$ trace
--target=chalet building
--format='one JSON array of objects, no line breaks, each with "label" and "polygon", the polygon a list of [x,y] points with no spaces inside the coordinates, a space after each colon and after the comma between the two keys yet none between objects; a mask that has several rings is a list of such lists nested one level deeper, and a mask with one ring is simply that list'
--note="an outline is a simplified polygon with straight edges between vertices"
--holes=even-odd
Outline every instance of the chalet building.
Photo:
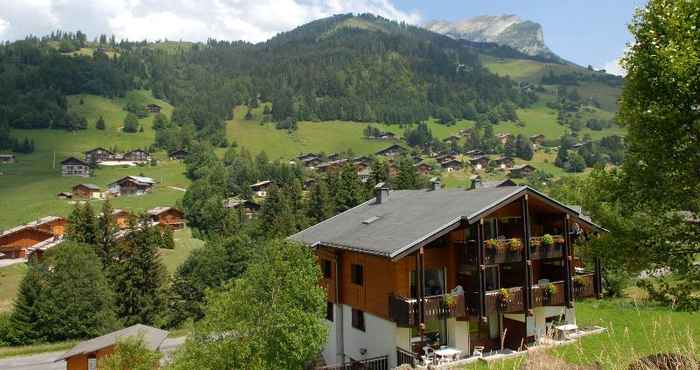
[{"label": "chalet building", "polygon": [[144,163],[148,162],[151,160],[151,156],[149,152],[146,151],[141,149],[135,149],[124,154],[122,158],[122,160],[127,161],[139,162]]},{"label": "chalet building", "polygon": [[68,199],[72,199],[73,195],[72,192],[68,192],[64,191],[65,192],[59,192],[57,195],[58,198],[61,199],[67,200]]},{"label": "chalet building", "polygon": [[124,209],[113,209],[112,216],[114,221],[118,229],[121,230],[127,229],[129,226],[129,222],[132,217],[131,213]]},{"label": "chalet building", "polygon": [[74,157],[69,157],[61,162],[62,172],[62,176],[75,176],[90,177],[90,167],[88,163]]},{"label": "chalet building", "polygon": [[65,233],[65,218],[50,216],[32,222],[27,224],[18,226],[11,229],[0,232],[0,251],[4,256],[0,258],[23,258],[28,256],[34,250],[46,250],[62,242],[64,231]]},{"label": "chalet building", "polygon": [[99,186],[92,184],[78,184],[73,186],[71,192],[72,198],[84,198],[82,199],[101,198],[101,191]]},{"label": "chalet building", "polygon": [[432,170],[432,166],[424,162],[420,163],[421,164],[416,165],[416,169],[417,173],[421,175],[426,176],[430,174]]},{"label": "chalet building", "polygon": [[514,164],[514,160],[512,157],[506,156],[501,156],[493,161],[497,167],[503,170],[507,169],[512,168]]},{"label": "chalet building", "polygon": [[372,173],[373,173],[371,168],[367,167],[366,167],[362,169],[358,171],[357,170],[357,175],[360,180],[362,183],[366,183],[371,179]]},{"label": "chalet building", "polygon": [[537,135],[530,136],[530,138],[529,138],[532,143],[536,145],[541,145],[544,143],[545,139],[545,135],[541,134],[537,134]]},{"label": "chalet building", "polygon": [[273,182],[269,180],[264,180],[251,185],[250,186],[251,189],[257,197],[259,197],[263,198],[267,196],[267,193],[272,186]]},{"label": "chalet building", "polygon": [[376,155],[381,156],[393,157],[398,156],[402,154],[407,150],[401,146],[397,144],[395,144],[388,147],[377,152],[376,151]]},{"label": "chalet building", "polygon": [[452,172],[457,171],[463,168],[463,163],[456,159],[452,159],[444,162],[440,163],[442,169],[447,171],[448,172]]},{"label": "chalet building", "polygon": [[518,186],[515,182],[510,179],[499,180],[489,181],[483,181],[479,175],[475,175],[470,177],[470,191],[479,188],[487,188],[509,186]]},{"label": "chalet building", "polygon": [[395,138],[395,134],[391,132],[383,132],[376,138],[383,140],[394,140]]},{"label": "chalet building", "polygon": [[319,157],[310,157],[302,160],[301,161],[304,167],[310,168],[314,168],[320,164],[322,163],[322,159]]},{"label": "chalet building", "polygon": [[177,149],[175,150],[170,152],[169,155],[170,160],[183,160],[187,157],[188,153],[188,151],[184,149]]},{"label": "chalet building", "polygon": [[174,230],[178,230],[184,228],[185,225],[184,212],[176,208],[172,207],[155,207],[155,208],[148,210],[147,213],[152,223],[156,223],[162,228],[168,227]]},{"label": "chalet building", "polygon": [[505,348],[516,349],[535,344],[557,320],[573,326],[576,322],[574,302],[575,297],[598,297],[601,291],[600,266],[596,258],[595,273],[580,273],[571,265],[585,266],[574,247],[574,240],[606,231],[588,220],[575,210],[527,186],[505,186],[473,189],[469,191],[440,189],[438,182],[429,190],[392,191],[380,184],[376,189],[376,197],[354,208],[291,236],[290,240],[297,241],[314,248],[322,271],[321,285],[326,291],[328,336],[323,355],[327,364],[341,364],[350,359],[386,358],[389,369],[402,364],[416,364],[425,346],[437,348],[443,345],[462,351],[462,356],[469,356],[477,345],[487,351]]},{"label": "chalet building", "polygon": [[505,145],[514,140],[514,135],[510,133],[500,133],[496,135],[496,139],[503,145]]},{"label": "chalet building", "polygon": [[347,159],[338,159],[340,160],[335,160],[323,163],[316,166],[316,170],[322,173],[332,173],[336,172],[342,168],[348,161]]},{"label": "chalet building", "polygon": [[455,143],[459,141],[460,139],[460,137],[456,135],[451,135],[444,139],[443,138],[443,142],[450,143]]},{"label": "chalet building", "polygon": [[340,156],[340,154],[336,153],[332,153],[326,156],[327,161],[336,161],[341,159]]},{"label": "chalet building", "polygon": [[311,190],[311,189],[316,183],[316,179],[312,178],[309,178],[305,179],[302,185],[304,191],[305,190]]},{"label": "chalet building", "polygon": [[115,196],[123,196],[134,195],[139,196],[151,192],[155,182],[152,178],[140,176],[126,176],[108,185],[108,192]]},{"label": "chalet building", "polygon": [[153,113],[160,113],[161,109],[162,109],[161,106],[160,106],[156,104],[147,104],[145,107],[148,112]]},{"label": "chalet building", "polygon": [[14,163],[16,160],[16,158],[14,154],[0,154],[0,163]]},{"label": "chalet building", "polygon": [[438,156],[435,158],[438,163],[439,161],[439,163],[457,159],[457,156],[453,154],[449,154],[449,153],[447,154],[442,154]]},{"label": "chalet building", "polygon": [[480,155],[472,158],[469,161],[472,166],[475,170],[482,170],[489,166],[490,161],[489,157],[484,155]]},{"label": "chalet building", "polygon": [[250,200],[242,199],[238,197],[232,197],[224,200],[224,208],[229,209],[233,209],[241,211],[244,216],[248,219],[252,219],[255,214],[261,209],[261,205],[257,203]]},{"label": "chalet building", "polygon": [[[64,354],[61,359],[66,361],[66,370],[88,370],[100,369],[100,362],[106,357],[112,354],[116,345],[120,342],[128,338],[141,338],[146,349],[153,351],[158,351],[168,335],[167,331],[140,324],[137,324],[132,326],[86,341],[80,343]],[[153,369],[157,369],[159,364],[155,363]]]},{"label": "chalet building", "polygon": [[101,147],[99,147],[85,152],[84,153],[85,162],[90,163],[98,163],[115,159],[115,153]]},{"label": "chalet building", "polygon": [[536,168],[533,166],[529,164],[520,164],[522,165],[518,165],[511,168],[511,177],[519,178],[523,178],[527,177],[531,175],[535,172]]},{"label": "chalet building", "polygon": [[486,155],[485,154],[484,152],[480,150],[474,149],[475,150],[470,150],[465,153],[467,155],[473,157]]}]

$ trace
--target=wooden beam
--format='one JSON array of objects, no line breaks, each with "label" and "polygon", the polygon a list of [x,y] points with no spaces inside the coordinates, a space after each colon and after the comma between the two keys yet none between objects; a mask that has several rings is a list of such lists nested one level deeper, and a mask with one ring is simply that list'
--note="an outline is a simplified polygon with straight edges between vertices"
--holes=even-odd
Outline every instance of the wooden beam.
[{"label": "wooden beam", "polygon": [[483,320],[486,316],[486,310],[485,303],[486,305],[485,294],[485,281],[484,248],[483,242],[484,236],[484,230],[483,219],[480,220],[477,226],[477,265],[479,284],[479,315]]},{"label": "wooden beam", "polygon": [[566,213],[563,217],[563,228],[565,243],[563,250],[562,256],[563,260],[563,266],[565,278],[564,280],[565,298],[566,306],[572,309],[573,305],[572,283],[571,264],[571,241],[569,220],[570,216]]},{"label": "wooden beam", "polygon": [[523,227],[523,275],[524,279],[523,290],[523,309],[526,316],[530,316],[533,314],[531,310],[532,304],[531,284],[530,271],[531,267],[530,254],[530,236],[531,230],[528,199],[528,195],[526,193],[521,199],[521,204]]}]

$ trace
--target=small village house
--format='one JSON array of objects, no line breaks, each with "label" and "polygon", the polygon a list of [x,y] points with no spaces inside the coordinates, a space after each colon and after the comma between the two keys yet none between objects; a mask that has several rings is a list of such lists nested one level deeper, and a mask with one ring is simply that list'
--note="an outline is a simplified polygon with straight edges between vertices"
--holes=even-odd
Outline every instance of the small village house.
[{"label": "small village house", "polygon": [[170,160],[183,160],[187,157],[188,153],[188,151],[184,149],[177,149],[175,150],[170,152],[169,155]]},{"label": "small village house", "polygon": [[73,198],[91,199],[92,198],[101,198],[101,191],[99,186],[92,184],[81,183],[83,184],[78,184],[72,187],[71,194]]},{"label": "small village house", "polygon": [[110,161],[115,159],[115,153],[102,147],[98,147],[85,152],[84,153],[85,162],[90,163],[100,163],[106,161]]},{"label": "small village house", "polygon": [[43,248],[45,250],[59,244],[62,240],[65,229],[66,220],[60,217],[50,216],[0,232],[0,252],[5,256],[1,258],[23,258],[31,254],[31,248]]},{"label": "small village house", "polygon": [[442,142],[451,143],[455,143],[459,141],[460,139],[460,137],[456,135],[451,135],[442,140],[444,141]]},{"label": "small village house", "polygon": [[0,163],[14,163],[16,160],[16,158],[14,154],[0,154]]},{"label": "small village house", "polygon": [[246,219],[252,219],[255,214],[261,209],[261,205],[257,203],[250,200],[242,199],[238,197],[232,197],[224,200],[224,208],[228,209],[232,209],[242,211],[242,213]]},{"label": "small village house", "polygon": [[403,154],[406,150],[405,148],[397,144],[395,144],[388,147],[377,152],[376,151],[376,155],[380,156],[393,157]]},{"label": "small village house", "polygon": [[471,190],[479,188],[487,188],[509,186],[518,186],[515,182],[510,179],[497,180],[489,181],[482,181],[481,176],[477,175],[470,176],[470,188]]},{"label": "small village house", "polygon": [[303,186],[303,190],[310,190],[316,183],[316,179],[312,178],[307,178],[303,181],[302,188]]},{"label": "small village house", "polygon": [[156,207],[146,211],[152,223],[156,223],[162,228],[168,227],[172,230],[178,230],[184,228],[185,224],[184,212],[176,208],[172,207]]},{"label": "small village house", "polygon": [[73,176],[90,177],[90,167],[88,163],[74,157],[69,157],[61,162],[62,176]]},{"label": "small village house", "polygon": [[514,164],[514,160],[512,157],[506,156],[501,156],[493,161],[498,168],[503,170],[507,169],[512,168]]},{"label": "small village house", "polygon": [[469,161],[471,165],[474,169],[478,171],[487,168],[490,162],[490,158],[488,156],[482,155],[472,157]]},{"label": "small village house", "polygon": [[341,159],[339,153],[331,153],[327,155],[326,158],[327,161],[336,161]]},{"label": "small village house", "polygon": [[357,170],[357,175],[360,180],[362,183],[366,183],[371,179],[372,173],[373,173],[371,168],[370,167],[366,167],[362,169],[358,171]]},{"label": "small village house", "polygon": [[383,132],[376,138],[383,140],[394,140],[395,138],[395,134],[392,132]]},{"label": "small village house", "polygon": [[316,166],[316,170],[321,173],[332,173],[336,172],[341,169],[343,165],[344,165],[349,161],[346,159],[337,159],[339,160],[335,160],[323,163]]},{"label": "small village house", "polygon": [[269,180],[264,180],[251,185],[250,186],[251,189],[256,196],[261,198],[265,198],[267,195],[267,193],[272,186],[273,182]]},{"label": "small village house", "polygon": [[457,157],[455,154],[447,153],[445,154],[443,154],[439,155],[435,158],[437,162],[442,163],[440,162],[445,162],[451,160],[457,159]]},{"label": "small village house", "polygon": [[123,230],[128,228],[130,223],[130,219],[132,218],[132,214],[128,211],[124,209],[114,209],[112,213],[112,217],[116,226],[119,230]]},{"label": "small village house", "polygon": [[473,150],[466,151],[466,153],[465,154],[472,157],[481,156],[485,154],[483,151],[477,149],[473,149]]},{"label": "small village house", "polygon": [[529,164],[523,164],[512,167],[510,173],[512,177],[519,178],[523,178],[527,177],[531,175],[535,172],[536,168],[533,166]]},{"label": "small village house", "polygon": [[499,140],[497,141],[503,145],[505,145],[514,140],[514,135],[510,133],[500,133],[496,135],[496,139]]},{"label": "small village house", "polygon": [[456,159],[452,159],[444,162],[440,163],[442,169],[447,171],[448,172],[452,172],[457,171],[463,168],[463,163]]},{"label": "small village house", "polygon": [[529,138],[532,143],[538,146],[543,144],[545,140],[545,135],[543,134],[535,134],[537,135],[533,135]]},{"label": "small village house", "polygon": [[423,162],[416,165],[416,169],[417,173],[423,176],[426,176],[430,174],[432,170],[432,166],[427,163]]},{"label": "small village house", "polygon": [[66,199],[72,199],[73,195],[72,192],[68,191],[62,191],[64,192],[59,192],[56,196],[60,199],[68,200]]},{"label": "small village house", "polygon": [[115,196],[122,196],[135,195],[139,196],[151,192],[156,182],[152,178],[140,176],[126,176],[108,185],[108,192]]},{"label": "small village house", "polygon": [[[161,346],[168,336],[168,332],[163,330],[140,324],[137,324],[132,326],[89,340],[80,343],[61,356],[60,360],[65,360],[67,370],[96,370],[100,369],[100,364],[103,359],[113,353],[116,345],[121,341],[131,338],[140,338],[143,342],[145,348],[151,351],[159,351]],[[152,369],[157,369],[160,365],[156,363]]]},{"label": "small village house", "polygon": [[145,107],[148,112],[153,113],[160,113],[161,109],[163,109],[159,105],[151,103],[152,104],[147,104]]},{"label": "small village house", "polygon": [[[576,328],[576,309],[574,299],[578,297],[600,297],[601,287],[599,258],[587,265],[578,256],[574,239],[581,237],[592,237],[606,231],[576,210],[529,187],[508,185],[470,190],[441,189],[437,180],[431,189],[393,191],[381,184],[376,188],[375,198],[291,236],[291,240],[303,243],[315,251],[322,273],[321,285],[326,292],[328,337],[322,354],[326,364],[342,364],[354,359],[381,359],[391,368],[404,364],[415,365],[425,353],[422,348],[447,346],[463,356],[470,356],[478,347],[481,352],[532,347],[545,337],[555,321]],[[573,266],[591,268],[590,272],[583,272]]]},{"label": "small village house", "polygon": [[140,149],[136,149],[125,153],[122,158],[122,160],[135,162],[146,163],[150,161],[151,157],[150,153],[144,150]]}]

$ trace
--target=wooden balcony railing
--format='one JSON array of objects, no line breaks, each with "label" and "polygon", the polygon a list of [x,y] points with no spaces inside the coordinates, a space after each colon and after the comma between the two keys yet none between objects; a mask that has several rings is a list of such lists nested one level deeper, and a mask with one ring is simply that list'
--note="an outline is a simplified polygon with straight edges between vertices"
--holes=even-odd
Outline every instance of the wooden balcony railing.
[{"label": "wooden balcony railing", "polygon": [[[428,296],[423,299],[424,313],[424,320],[427,321],[446,318],[466,316],[466,305],[463,293],[455,294],[451,293],[442,295]],[[414,298],[408,298],[392,295],[389,298],[389,314],[391,319],[401,327],[413,327],[419,325],[419,300]]]},{"label": "wooden balcony railing", "polygon": [[410,365],[413,369],[418,363],[418,359],[419,359],[417,355],[413,353],[397,347],[397,366],[406,365]]},{"label": "wooden balcony railing", "polygon": [[595,289],[595,273],[588,273],[574,276],[573,278],[574,296],[577,298],[583,298],[594,297],[596,296]]},{"label": "wooden balcony railing", "polygon": [[486,264],[493,264],[517,262],[522,261],[522,256],[523,244],[522,239],[492,239],[484,241],[484,246],[485,250],[484,257]]},{"label": "wooden balcony railing", "polygon": [[502,289],[507,293],[507,298],[500,292],[503,290],[497,290],[487,291],[485,295],[486,311],[488,313],[492,313],[499,312],[508,313],[523,312],[524,308],[523,301],[524,295],[521,287],[515,287],[511,288],[506,288]]},{"label": "wooden balcony railing", "polygon": [[565,286],[563,281],[550,283],[553,289],[547,289],[547,286],[533,286],[532,291],[534,307],[547,306],[563,306],[566,304],[565,295]]},{"label": "wooden balcony railing", "polygon": [[561,258],[563,254],[563,245],[557,244],[547,246],[541,245],[531,245],[530,250],[530,258],[533,260],[538,260],[548,258]]}]

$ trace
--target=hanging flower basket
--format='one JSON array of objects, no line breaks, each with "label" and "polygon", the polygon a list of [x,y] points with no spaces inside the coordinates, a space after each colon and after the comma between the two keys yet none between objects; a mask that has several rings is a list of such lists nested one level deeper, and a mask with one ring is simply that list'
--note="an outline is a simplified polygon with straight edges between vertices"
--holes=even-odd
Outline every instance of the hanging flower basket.
[{"label": "hanging flower basket", "polygon": [[523,248],[523,244],[521,239],[517,238],[514,238],[510,240],[509,245],[509,251],[514,252],[521,252]]},{"label": "hanging flower basket", "polygon": [[510,292],[506,289],[505,288],[501,288],[498,292],[498,299],[499,307],[502,309],[506,309],[511,300]]},{"label": "hanging flower basket", "polygon": [[489,250],[496,250],[498,246],[499,242],[495,239],[487,239],[489,240],[485,240],[484,244],[486,249]]},{"label": "hanging flower basket", "polygon": [[549,234],[545,234],[542,238],[542,245],[546,247],[552,246],[554,243],[554,238]]}]

